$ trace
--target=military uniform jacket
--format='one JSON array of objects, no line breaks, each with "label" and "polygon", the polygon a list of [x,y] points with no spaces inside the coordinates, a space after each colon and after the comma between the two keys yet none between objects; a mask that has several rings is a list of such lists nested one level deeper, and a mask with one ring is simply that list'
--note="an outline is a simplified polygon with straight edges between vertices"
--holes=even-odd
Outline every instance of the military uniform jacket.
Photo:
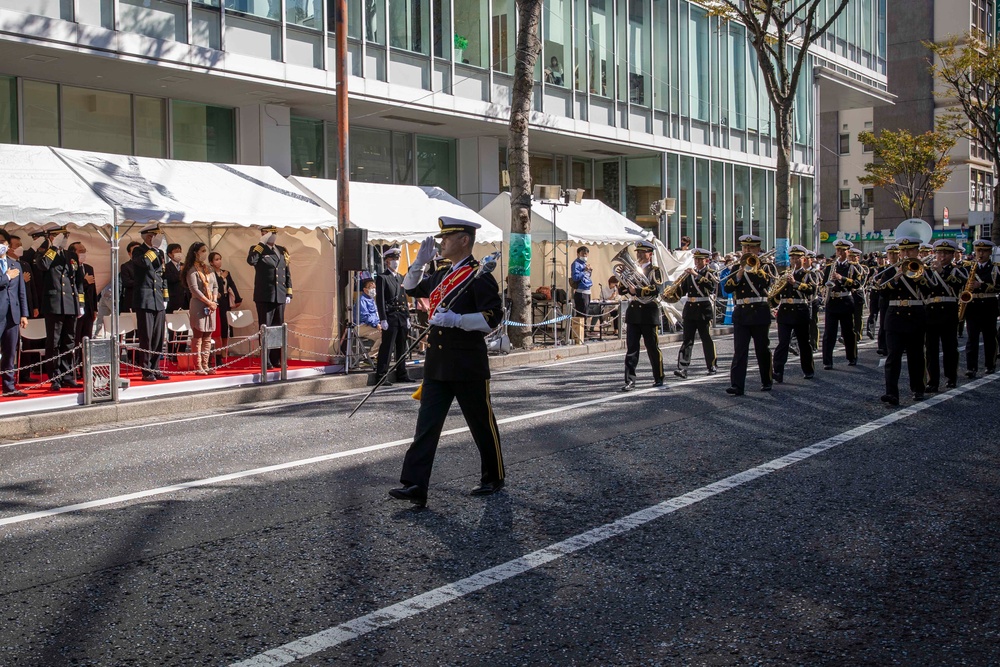
[{"label": "military uniform jacket", "polygon": [[38,309],[41,315],[41,290],[42,286],[41,273],[35,268],[35,261],[40,253],[44,253],[48,247],[46,243],[39,251],[25,247],[19,260],[21,264],[24,274],[30,274],[30,279],[25,276],[26,290],[29,311],[27,317],[32,317],[33,310]]},{"label": "military uniform jacket", "polygon": [[257,244],[250,248],[247,259],[247,263],[255,268],[255,274],[253,300],[260,303],[284,304],[287,297],[291,297],[293,293],[288,251],[283,246],[277,245],[273,247],[266,244]]},{"label": "military uniform jacket", "polygon": [[83,270],[74,252],[51,247],[43,253],[38,253],[35,260],[36,270],[33,280],[40,278],[40,312],[44,315],[78,316],[84,304],[83,287],[84,283]]},{"label": "military uniform jacket", "polygon": [[409,307],[406,294],[402,287],[403,276],[386,268],[384,271],[376,276],[376,305],[380,319],[394,325],[404,325],[408,319],[409,313]]},{"label": "military uniform jacket", "polygon": [[990,263],[984,265],[974,262],[971,270],[975,270],[977,278],[982,284],[972,290],[974,298],[966,307],[965,317],[975,317],[996,318],[1000,309],[1000,303],[996,297],[1000,291],[1000,268]]},{"label": "military uniform jacket", "polygon": [[[484,332],[462,330],[456,327],[443,327],[431,326],[428,333],[424,372],[424,378],[440,381],[469,381],[490,379],[490,373]],[[443,300],[441,306],[459,314],[482,313],[491,329],[499,326],[502,320],[502,308],[498,283],[489,272],[471,279],[471,283],[458,296],[454,296],[461,287]],[[405,291],[408,295],[417,298],[428,298],[434,290],[451,272],[451,267],[444,267],[425,277],[413,288]],[[470,257],[457,264],[456,268],[467,265],[477,268],[479,263]]]},{"label": "military uniform jacket", "polygon": [[823,270],[823,281],[824,285],[832,281],[830,277],[835,272],[842,277],[834,282],[833,286],[827,288],[829,296],[826,301],[826,310],[833,314],[844,314],[853,313],[855,306],[854,291],[860,288],[863,277],[858,266],[847,261],[836,261]]},{"label": "military uniform jacket", "polygon": [[734,303],[734,309],[732,319],[734,325],[744,325],[748,326],[769,324],[772,320],[770,308],[766,298],[772,281],[771,276],[767,271],[760,273],[744,271],[743,278],[738,278],[738,270],[729,275],[724,288],[733,295]]},{"label": "military uniform jacket", "polygon": [[[628,306],[625,312],[625,324],[644,325],[650,325],[654,326],[660,323],[661,313],[658,301],[656,299],[661,289],[656,281],[651,281],[651,285],[639,289],[637,295],[631,295],[626,287],[619,285],[619,292],[630,299]],[[647,278],[660,271],[651,262],[641,268]],[[649,299],[648,303],[643,303],[640,299]]]},{"label": "military uniform jacket", "polygon": [[968,278],[967,270],[953,264],[945,265],[939,272],[933,269],[926,269],[928,284],[924,290],[926,315],[929,320],[947,320],[957,324],[958,310],[958,295],[962,290]]},{"label": "military uniform jacket", "polygon": [[796,284],[792,287],[792,280],[788,281],[782,290],[776,295],[777,307],[776,319],[778,323],[793,325],[810,322],[812,318],[811,306],[813,297],[817,290],[816,280],[814,272],[801,268],[792,272],[792,277]]},{"label": "military uniform jacket", "polygon": [[132,255],[132,262],[134,275],[132,301],[132,306],[135,310],[166,311],[165,302],[170,298],[165,278],[165,260],[163,255],[160,251],[142,243],[134,249]]},{"label": "military uniform jacket", "polygon": [[719,279],[716,273],[706,267],[694,275],[685,274],[681,279],[680,295],[688,297],[683,309],[682,319],[693,321],[713,321],[715,315],[713,298],[717,291]]},{"label": "military uniform jacket", "polygon": [[897,282],[893,280],[899,273],[898,267],[892,267],[885,273],[880,289],[881,299],[885,299],[886,308],[885,323],[885,331],[900,333],[919,333],[925,329],[926,313],[924,299],[929,287],[926,269],[923,277],[918,280],[911,280],[903,274]]}]

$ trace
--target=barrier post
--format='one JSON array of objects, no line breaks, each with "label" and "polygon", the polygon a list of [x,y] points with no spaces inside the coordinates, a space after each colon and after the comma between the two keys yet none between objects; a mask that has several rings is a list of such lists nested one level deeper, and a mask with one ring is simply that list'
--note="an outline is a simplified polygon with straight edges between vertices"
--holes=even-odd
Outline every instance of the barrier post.
[{"label": "barrier post", "polygon": [[113,382],[113,369],[116,345],[114,339],[108,338],[92,339],[86,336],[82,342],[84,393],[84,405],[90,405],[96,402],[113,401],[117,399],[117,391],[116,382]]}]

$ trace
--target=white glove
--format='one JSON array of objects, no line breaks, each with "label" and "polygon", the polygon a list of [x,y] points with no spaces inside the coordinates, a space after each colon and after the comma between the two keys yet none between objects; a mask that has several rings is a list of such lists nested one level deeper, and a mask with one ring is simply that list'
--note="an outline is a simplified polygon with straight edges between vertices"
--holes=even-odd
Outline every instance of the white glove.
[{"label": "white glove", "polygon": [[68,234],[59,234],[51,244],[58,249],[65,249],[68,244]]},{"label": "white glove", "polygon": [[288,296],[286,296],[285,301],[285,305],[291,304],[290,303],[293,297]]},{"label": "white glove", "polygon": [[462,320],[462,315],[447,310],[437,309],[429,320],[429,325],[445,328],[449,328],[460,327]]},{"label": "white glove", "polygon": [[467,314],[461,315],[461,321],[458,326],[462,329],[468,331],[478,331],[484,333],[488,333],[492,330],[481,312]]},{"label": "white glove", "polygon": [[388,322],[384,320],[380,321],[380,326],[382,330],[387,330],[388,328]]},{"label": "white glove", "polygon": [[268,233],[262,236],[262,243],[269,245],[274,245],[276,241],[276,233]]},{"label": "white glove", "polygon": [[424,266],[432,261],[436,255],[436,250],[434,237],[430,236],[422,241],[412,265],[418,269],[422,270]]}]

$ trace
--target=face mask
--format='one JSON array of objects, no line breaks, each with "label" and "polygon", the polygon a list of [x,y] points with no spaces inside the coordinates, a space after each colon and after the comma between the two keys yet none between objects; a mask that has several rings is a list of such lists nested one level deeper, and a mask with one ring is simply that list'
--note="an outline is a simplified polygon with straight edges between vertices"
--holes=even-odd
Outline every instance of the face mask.
[{"label": "face mask", "polygon": [[389,260],[387,263],[388,268],[393,271],[397,271],[399,264],[399,260]]},{"label": "face mask", "polygon": [[9,249],[6,243],[0,243],[0,256],[5,256]]},{"label": "face mask", "polygon": [[87,255],[87,253],[81,253],[79,254],[78,255],[78,262],[81,264],[85,263]]},{"label": "face mask", "polygon": [[201,263],[207,263],[208,257],[208,253],[206,252],[204,253],[198,253],[197,257],[197,261]]},{"label": "face mask", "polygon": [[14,258],[18,258],[21,256],[22,248],[19,248],[15,249],[8,249],[8,255],[14,257]]},{"label": "face mask", "polygon": [[367,289],[369,290],[365,290],[365,294],[370,298],[374,298],[375,294],[376,294],[376,290],[372,289]]},{"label": "face mask", "polygon": [[174,253],[171,257],[172,260],[176,263],[180,264],[182,260],[182,254],[180,253]]}]

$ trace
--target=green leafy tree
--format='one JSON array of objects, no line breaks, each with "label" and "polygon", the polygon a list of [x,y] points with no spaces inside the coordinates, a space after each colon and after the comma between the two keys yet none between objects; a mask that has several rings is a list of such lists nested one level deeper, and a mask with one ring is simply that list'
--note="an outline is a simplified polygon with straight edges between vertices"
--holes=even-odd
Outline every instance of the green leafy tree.
[{"label": "green leafy tree", "polygon": [[866,175],[858,179],[863,184],[879,187],[889,194],[906,219],[920,217],[926,203],[936,191],[945,185],[951,174],[949,153],[956,143],[954,135],[939,131],[930,131],[915,136],[907,129],[897,131],[883,130],[877,135],[869,131],[861,132],[859,138],[861,142],[872,147],[873,161],[865,165]]},{"label": "green leafy tree", "polygon": [[[955,37],[940,43],[924,43],[936,56],[930,70],[945,87],[939,96],[954,105],[951,111],[942,117],[941,125],[958,136],[980,143],[994,166],[994,173],[1000,162],[1000,65],[1000,45],[985,43],[970,33],[961,38]],[[992,197],[993,218],[991,240],[1000,245],[1000,179],[994,178]]]},{"label": "green leafy tree", "polygon": [[768,97],[775,116],[775,130],[777,142],[777,157],[775,231],[779,247],[787,247],[789,235],[790,164],[792,149],[792,130],[795,93],[805,69],[809,47],[827,32],[848,5],[850,0],[837,0],[828,11],[824,11],[830,3],[826,0],[711,0],[705,3],[712,14],[728,20],[737,20],[745,26],[759,62]]}]

